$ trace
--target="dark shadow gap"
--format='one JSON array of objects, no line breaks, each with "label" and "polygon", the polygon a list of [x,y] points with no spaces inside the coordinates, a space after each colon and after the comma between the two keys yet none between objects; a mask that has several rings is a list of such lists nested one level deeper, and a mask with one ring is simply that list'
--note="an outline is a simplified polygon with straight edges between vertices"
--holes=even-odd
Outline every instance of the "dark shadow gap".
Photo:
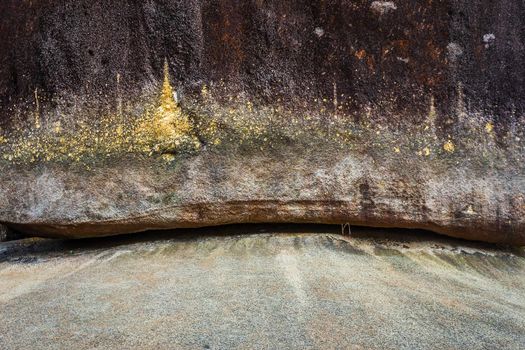
[{"label": "dark shadow gap", "polygon": [[[374,244],[387,244],[401,248],[409,248],[410,244],[417,243],[425,243],[430,247],[438,249],[445,246],[465,247],[475,249],[489,249],[521,255],[525,253],[522,249],[487,243],[470,241],[444,236],[428,231],[417,229],[385,228],[379,228],[356,226],[351,226],[351,234],[342,234],[344,228],[340,225],[312,224],[280,224],[236,224],[198,228],[163,230],[94,238],[74,239],[53,239],[31,238],[8,242],[0,243],[0,262],[8,260],[17,260],[31,262],[29,257],[33,255],[50,255],[67,253],[73,255],[85,253],[90,251],[113,248],[126,245],[164,241],[170,241],[174,243],[211,238],[228,238],[262,234],[279,236],[280,235],[308,235],[315,234],[332,236],[348,241],[350,245],[353,239]],[[343,232],[348,233],[346,227]]]}]

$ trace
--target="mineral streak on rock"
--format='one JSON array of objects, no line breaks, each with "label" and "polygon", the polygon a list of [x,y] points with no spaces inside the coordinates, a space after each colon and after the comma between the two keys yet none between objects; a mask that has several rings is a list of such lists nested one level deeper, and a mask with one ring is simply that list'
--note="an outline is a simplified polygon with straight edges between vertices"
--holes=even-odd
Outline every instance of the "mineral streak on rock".
[{"label": "mineral streak on rock", "polygon": [[167,228],[243,222],[318,222],[425,228],[458,237],[516,244],[525,244],[525,136],[525,56],[523,4],[517,0],[487,1],[482,10],[470,1],[307,1],[152,1],[134,4],[123,1],[96,0],[22,2],[7,0],[0,4],[0,203],[0,220],[33,234],[80,237]]}]

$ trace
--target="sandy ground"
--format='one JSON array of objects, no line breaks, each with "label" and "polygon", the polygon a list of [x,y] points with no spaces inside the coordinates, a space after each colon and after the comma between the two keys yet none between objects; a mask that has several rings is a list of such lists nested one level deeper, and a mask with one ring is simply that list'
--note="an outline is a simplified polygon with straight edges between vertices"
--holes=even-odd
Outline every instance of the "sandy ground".
[{"label": "sandy ground", "polygon": [[243,349],[351,348],[362,349],[521,349],[525,348],[525,251],[471,243],[428,235],[380,231],[354,230],[352,237],[337,236],[338,228],[331,226],[268,226],[254,225],[144,234],[113,238],[72,241],[28,240],[0,244],[0,349],[106,349],[110,348]]}]

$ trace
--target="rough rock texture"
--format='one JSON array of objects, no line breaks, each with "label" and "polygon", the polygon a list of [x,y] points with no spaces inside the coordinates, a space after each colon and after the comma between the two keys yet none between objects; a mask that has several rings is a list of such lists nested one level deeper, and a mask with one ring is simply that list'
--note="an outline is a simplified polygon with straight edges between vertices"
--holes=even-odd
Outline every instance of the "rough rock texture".
[{"label": "rough rock texture", "polygon": [[[379,235],[370,240],[371,232],[356,232],[349,241],[335,234],[339,228],[300,228],[294,232],[285,228],[227,228],[179,233],[152,234],[148,239],[121,237],[81,241],[37,241],[0,244],[0,349],[106,349],[110,348],[245,349],[495,349],[524,349],[525,343],[525,254],[457,241],[442,240],[418,234],[423,240]],[[245,235],[223,236],[225,232]]]},{"label": "rough rock texture", "polygon": [[124,233],[149,229],[212,225],[236,222],[312,222],[424,228],[456,237],[525,245],[525,7],[522,0],[378,1],[193,1],[157,0],[138,2],[119,0],[29,1],[3,0],[0,7],[0,221],[36,235],[80,237]]}]

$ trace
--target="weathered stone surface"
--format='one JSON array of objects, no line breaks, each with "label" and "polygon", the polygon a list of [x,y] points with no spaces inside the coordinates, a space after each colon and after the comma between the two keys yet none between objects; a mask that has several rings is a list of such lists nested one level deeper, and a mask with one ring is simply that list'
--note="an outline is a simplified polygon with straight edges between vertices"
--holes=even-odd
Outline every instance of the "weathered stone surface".
[{"label": "weathered stone surface", "polygon": [[159,0],[136,3],[112,0],[26,1],[3,0],[0,7],[0,220],[24,231],[43,236],[85,237],[166,228],[212,225],[236,222],[311,222],[423,228],[457,237],[513,244],[525,244],[525,65],[524,6],[521,0],[389,1],[191,1]]},{"label": "weathered stone surface", "polygon": [[282,228],[227,228],[151,235],[151,239],[120,237],[82,241],[39,241],[28,243],[4,243],[0,248],[0,349],[87,349],[128,348],[233,349],[237,348],[322,349],[354,348],[375,349],[495,349],[521,349],[525,347],[525,259],[522,253],[423,236],[423,240],[402,238],[386,240],[384,235],[364,240],[373,232],[355,232],[349,241],[335,234],[339,228],[312,229],[303,227],[293,233]]}]

